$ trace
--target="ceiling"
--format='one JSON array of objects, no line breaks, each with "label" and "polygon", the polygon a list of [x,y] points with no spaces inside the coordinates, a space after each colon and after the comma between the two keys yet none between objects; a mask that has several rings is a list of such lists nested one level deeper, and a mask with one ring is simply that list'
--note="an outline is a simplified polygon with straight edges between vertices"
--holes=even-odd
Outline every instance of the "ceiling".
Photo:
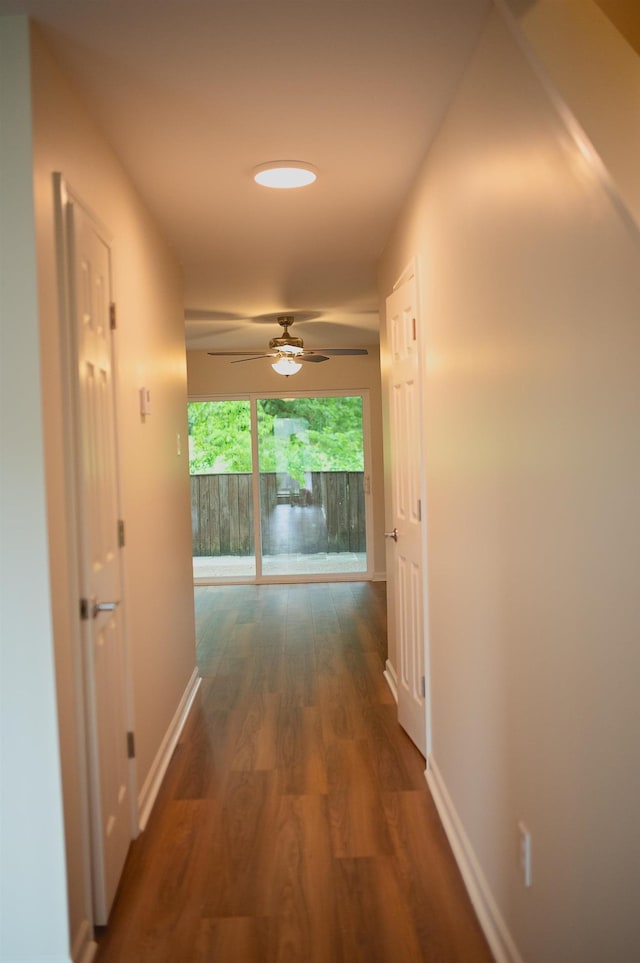
[{"label": "ceiling", "polygon": [[[187,344],[193,348],[261,348],[275,332],[275,315],[293,313],[308,347],[375,344],[378,338],[375,266],[398,210],[415,176],[477,36],[490,0],[0,0],[0,14],[27,13],[41,26],[56,57],[87,102],[178,257],[184,271]],[[297,191],[270,190],[256,186],[251,176],[256,165],[276,159],[308,160],[319,170],[316,184]]]}]

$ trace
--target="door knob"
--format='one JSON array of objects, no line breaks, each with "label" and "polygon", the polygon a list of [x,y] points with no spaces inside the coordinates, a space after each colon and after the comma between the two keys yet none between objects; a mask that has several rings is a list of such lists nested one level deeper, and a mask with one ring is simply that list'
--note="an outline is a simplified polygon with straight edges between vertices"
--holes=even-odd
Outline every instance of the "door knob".
[{"label": "door knob", "polygon": [[394,527],[394,529],[390,532],[385,532],[384,534],[385,538],[392,538],[396,543],[398,539],[398,531],[396,527]]},{"label": "door knob", "polygon": [[95,602],[93,608],[92,612],[93,618],[96,618],[100,612],[111,611],[115,611],[119,604],[119,599],[118,601],[104,602]]}]

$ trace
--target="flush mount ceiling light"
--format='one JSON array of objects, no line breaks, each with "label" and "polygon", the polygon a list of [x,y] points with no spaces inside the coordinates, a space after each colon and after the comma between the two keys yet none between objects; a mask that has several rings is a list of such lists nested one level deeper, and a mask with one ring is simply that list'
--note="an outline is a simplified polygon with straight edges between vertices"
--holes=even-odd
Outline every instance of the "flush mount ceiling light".
[{"label": "flush mount ceiling light", "polygon": [[306,186],[314,182],[317,176],[312,165],[297,161],[281,160],[261,165],[255,169],[254,180],[262,186],[278,189],[292,189]]}]

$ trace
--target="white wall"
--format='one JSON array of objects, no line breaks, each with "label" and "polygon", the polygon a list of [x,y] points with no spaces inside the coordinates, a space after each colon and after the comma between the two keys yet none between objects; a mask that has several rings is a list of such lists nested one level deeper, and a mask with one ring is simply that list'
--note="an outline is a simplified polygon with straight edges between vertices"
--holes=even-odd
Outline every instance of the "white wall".
[{"label": "white wall", "polygon": [[68,932],[60,766],[57,736],[56,701],[48,553],[39,340],[33,195],[28,26],[23,18],[0,18],[0,206],[1,414],[0,441],[1,463],[1,670],[1,743],[0,960],[9,961],[45,959],[60,962],[68,959]]},{"label": "white wall", "polygon": [[379,352],[377,346],[370,346],[368,356],[334,357],[328,363],[320,365],[307,365],[291,379],[286,379],[274,372],[266,362],[249,363],[232,365],[229,358],[211,356],[205,351],[191,351],[187,353],[189,397],[246,393],[260,391],[268,392],[293,390],[300,391],[350,390],[365,389],[369,391],[371,423],[371,454],[372,462],[371,495],[373,502],[374,543],[373,548],[373,570],[376,577],[383,578],[385,574],[384,515],[384,500],[381,387]]},{"label": "white wall", "polygon": [[[536,0],[522,16],[520,23],[531,49],[603,160],[626,204],[640,224],[640,178],[638,174],[638,159],[640,155],[640,71],[638,67],[638,53],[625,40],[601,10],[591,0]],[[640,24],[640,15],[636,5],[635,16],[636,24]]]},{"label": "white wall", "polygon": [[[505,925],[527,963],[631,963],[640,948],[639,732],[640,608],[638,493],[640,489],[640,246],[637,231],[618,212],[597,173],[566,130],[540,82],[501,17],[494,10],[442,128],[382,258],[379,279],[382,299],[414,253],[420,258],[426,338],[427,515],[432,673],[434,788],[444,790],[461,822],[460,840],[480,866],[478,881],[498,907],[493,923]],[[533,838],[533,887],[524,889],[519,866],[517,822],[524,819]],[[507,936],[494,935],[503,959],[516,958]]]},{"label": "white wall", "polygon": [[[76,956],[91,932],[85,886],[87,859],[82,844],[82,755],[76,719],[73,639],[77,636],[78,600],[70,566],[73,550],[65,490],[66,472],[63,415],[64,376],[55,258],[53,172],[59,170],[113,236],[113,287],[118,308],[117,355],[122,509],[128,538],[124,551],[126,620],[130,659],[138,789],[144,785],[195,667],[195,650],[187,448],[177,455],[177,433],[187,439],[186,384],[181,275],[179,267],[108,144],[56,65],[35,27],[31,33],[31,72],[33,123],[33,157],[30,142],[28,33],[25,21],[14,27],[1,20],[12,55],[4,71],[13,64],[21,86],[10,86],[14,95],[6,111],[22,125],[3,147],[14,177],[2,195],[12,194],[10,211],[18,228],[7,236],[3,210],[2,235],[10,254],[11,314],[2,318],[9,331],[9,350],[2,356],[9,369],[6,388],[12,421],[6,421],[9,485],[4,489],[11,521],[9,541],[3,541],[3,562],[12,545],[10,577],[1,592],[8,593],[10,671],[3,679],[11,691],[6,733],[25,770],[11,771],[11,811],[19,806],[11,837],[23,850],[21,863],[3,862],[3,879],[9,886],[10,935],[15,930],[15,948],[7,959],[35,959],[56,951],[62,927],[65,950],[71,940]],[[50,881],[63,843],[60,820],[57,734],[62,764],[69,914],[64,901],[64,862],[59,869],[60,894]],[[153,414],[144,421],[139,415],[138,390],[143,384],[152,390]],[[57,726],[51,671],[54,652],[59,713]]]}]

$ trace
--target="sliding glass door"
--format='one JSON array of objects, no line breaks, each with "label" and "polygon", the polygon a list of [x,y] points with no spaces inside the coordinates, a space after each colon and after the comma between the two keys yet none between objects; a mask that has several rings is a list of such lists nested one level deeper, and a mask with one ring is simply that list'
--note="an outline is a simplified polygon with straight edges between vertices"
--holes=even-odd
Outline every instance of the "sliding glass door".
[{"label": "sliding glass door", "polygon": [[189,447],[194,580],[199,581],[214,579],[254,579],[256,574],[255,540],[254,531],[251,408],[249,400],[189,402]]},{"label": "sliding glass door", "polygon": [[257,396],[239,400],[194,401],[189,404],[194,579],[201,582],[221,580],[258,581],[353,577],[367,573],[368,472],[366,465],[366,407],[363,395],[335,394],[297,397]]}]

